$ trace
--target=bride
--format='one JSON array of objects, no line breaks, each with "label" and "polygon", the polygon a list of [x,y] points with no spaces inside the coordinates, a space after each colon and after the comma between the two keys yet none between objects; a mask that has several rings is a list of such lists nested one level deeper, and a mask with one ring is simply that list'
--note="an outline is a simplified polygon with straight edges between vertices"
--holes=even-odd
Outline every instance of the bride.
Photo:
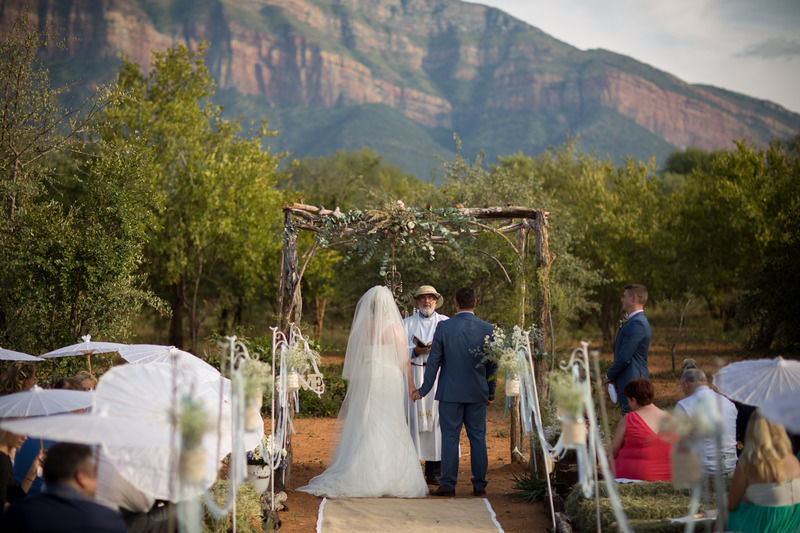
[{"label": "bride", "polygon": [[413,386],[405,336],[402,327],[401,318],[390,291],[384,286],[376,286],[366,291],[357,304],[348,342],[342,376],[348,382],[348,389],[339,413],[334,432],[335,453],[327,469],[298,490],[319,496],[336,497],[425,497],[428,492],[416,451],[411,438],[405,412],[407,396]]}]

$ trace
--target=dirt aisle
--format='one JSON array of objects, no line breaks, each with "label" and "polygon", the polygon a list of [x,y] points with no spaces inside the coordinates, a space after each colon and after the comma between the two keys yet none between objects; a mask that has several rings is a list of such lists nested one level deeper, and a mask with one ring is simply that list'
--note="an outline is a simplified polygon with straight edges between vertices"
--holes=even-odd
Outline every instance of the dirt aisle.
[{"label": "dirt aisle", "polygon": [[[540,503],[531,504],[515,502],[512,474],[523,475],[527,469],[527,465],[511,464],[508,440],[508,420],[503,420],[503,403],[492,406],[488,411],[487,432],[487,443],[489,466],[487,496],[505,533],[537,532],[546,530],[550,524],[544,505]],[[334,418],[306,418],[293,420],[297,432],[293,437],[293,447],[294,457],[288,491],[288,510],[280,513],[282,532],[314,532],[321,498],[293,490],[307,483],[310,478],[322,472],[327,461]],[[469,467],[469,445],[465,434],[462,430],[461,443],[463,454],[459,464],[459,478],[456,490],[457,497],[472,497]]]}]

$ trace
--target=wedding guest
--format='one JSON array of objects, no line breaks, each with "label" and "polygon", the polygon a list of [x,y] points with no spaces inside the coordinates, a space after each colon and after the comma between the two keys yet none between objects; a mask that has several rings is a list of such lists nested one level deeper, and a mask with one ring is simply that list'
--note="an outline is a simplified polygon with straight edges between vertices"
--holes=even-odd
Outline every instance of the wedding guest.
[{"label": "wedding guest", "polygon": [[721,467],[722,473],[729,474],[734,470],[737,461],[736,438],[736,430],[737,410],[733,402],[710,388],[705,373],[697,367],[694,359],[686,359],[684,363],[684,368],[680,381],[684,397],[675,405],[690,417],[695,416],[700,409],[705,415],[710,416],[719,427],[721,432],[720,445],[718,449],[716,438],[710,437],[703,439],[702,446],[701,467],[704,474],[714,475]]},{"label": "wedding guest", "polygon": [[632,410],[621,418],[612,440],[612,450],[614,461],[616,478],[652,481],[668,481],[672,479],[671,466],[671,445],[659,436],[660,428],[670,415],[653,404],[654,388],[647,378],[634,378],[625,386],[623,393]]},{"label": "wedding guest", "polygon": [[94,389],[97,385],[97,379],[89,372],[85,370],[81,370],[72,378],[81,384],[81,390],[90,391]]},{"label": "wedding guest", "polygon": [[632,284],[625,287],[621,298],[622,308],[625,314],[614,343],[614,362],[607,372],[604,384],[614,384],[618,396],[620,408],[623,415],[632,410],[623,394],[619,394],[633,378],[649,378],[647,363],[649,347],[651,338],[651,329],[648,321],[644,313],[644,307],[648,298],[648,293],[646,287],[640,284]]},{"label": "wedding guest", "polygon": [[[21,483],[27,475],[30,467],[42,450],[46,450],[56,442],[46,439],[27,439],[17,451],[14,463],[14,475],[18,483]],[[69,390],[84,390],[82,384],[75,378],[68,377],[59,379],[52,388],[54,389]],[[43,487],[43,480],[37,467],[36,477],[28,491],[28,495],[30,496],[40,493]],[[78,410],[81,412],[86,410]]]},{"label": "wedding guest", "polygon": [[[422,387],[425,369],[431,348],[432,341],[437,324],[449,318],[435,310],[443,304],[443,298],[432,285],[422,285],[414,292],[414,299],[417,312],[403,320],[403,327],[407,336],[409,355],[415,387]],[[441,471],[441,432],[437,402],[435,398],[438,379],[432,387],[432,393],[424,399],[416,402],[409,400],[411,434],[420,460],[425,462],[424,468],[426,481],[430,484],[438,484]]]},{"label": "wedding guest", "polygon": [[406,418],[406,397],[414,390],[410,364],[400,314],[389,289],[382,286],[376,286],[367,291],[357,304],[345,355],[342,377],[349,382],[334,431],[335,450],[332,461],[323,473],[311,479],[308,485],[296,490],[327,497],[424,497],[428,492]]},{"label": "wedding guest", "polygon": [[496,382],[491,378],[496,371],[497,365],[491,362],[480,362],[486,337],[492,334],[493,326],[475,316],[474,309],[477,303],[474,291],[467,287],[457,290],[455,297],[456,316],[438,324],[434,334],[432,346],[425,371],[423,385],[411,396],[415,401],[427,395],[432,389],[438,373],[438,389],[435,396],[439,403],[439,415],[442,433],[442,470],[439,487],[430,494],[438,496],[454,496],[458,472],[459,452],[459,441],[462,425],[465,427],[470,444],[473,495],[482,496],[486,494],[488,462],[485,434],[486,430],[486,407],[493,401]]},{"label": "wedding guest", "polygon": [[0,395],[10,394],[27,390],[33,387],[36,383],[36,368],[34,364],[30,362],[15,361],[8,368],[0,381]]},{"label": "wedding guest", "polygon": [[750,418],[746,432],[744,448],[734,472],[728,496],[729,519],[726,530],[747,533],[800,532],[800,461],[792,453],[790,441],[783,426],[767,421],[757,411]]},{"label": "wedding guest", "polygon": [[0,507],[3,511],[15,500],[24,498],[36,477],[36,472],[42,457],[41,452],[31,464],[26,473],[25,477],[18,483],[13,473],[13,465],[17,450],[26,441],[26,436],[16,434],[0,429]]},{"label": "wedding guest", "polygon": [[96,468],[91,447],[81,444],[57,443],[50,448],[44,462],[45,489],[41,494],[16,502],[8,511],[0,523],[2,531],[9,533],[25,532],[50,533],[82,532],[91,533],[126,533],[126,526],[120,514],[93,501],[97,483]]}]

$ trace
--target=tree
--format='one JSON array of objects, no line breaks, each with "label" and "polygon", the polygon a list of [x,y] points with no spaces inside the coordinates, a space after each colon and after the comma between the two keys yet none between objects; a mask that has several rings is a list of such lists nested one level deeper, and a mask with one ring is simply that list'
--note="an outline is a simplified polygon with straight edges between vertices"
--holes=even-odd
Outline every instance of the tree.
[{"label": "tree", "polygon": [[767,150],[759,149],[743,141],[736,141],[736,149],[719,153],[715,158],[710,172],[693,174],[678,202],[673,231],[681,236],[680,265],[688,287],[705,299],[711,309],[719,313],[731,323],[735,316],[754,328],[751,334],[751,346],[761,350],[769,348],[779,333],[787,344],[798,343],[796,316],[788,310],[797,307],[798,291],[792,277],[798,249],[797,233],[800,208],[797,193],[800,188],[800,160],[795,145],[773,141]]},{"label": "tree", "polygon": [[151,71],[146,75],[140,72],[139,66],[124,57],[117,79],[118,85],[129,97],[106,109],[103,137],[107,141],[124,139],[150,154],[155,183],[152,194],[163,198],[164,206],[151,230],[147,249],[147,271],[154,291],[168,301],[172,313],[168,341],[177,346],[185,346],[184,330],[188,321],[189,345],[193,351],[198,348],[202,326],[215,310],[234,308],[233,316],[240,316],[247,301],[263,290],[270,278],[269,257],[276,257],[280,243],[274,238],[280,221],[279,196],[274,189],[279,159],[262,148],[262,141],[269,134],[264,121],[256,131],[243,132],[240,120],[228,121],[221,117],[221,109],[210,102],[214,84],[203,61],[204,43],[196,53],[181,44],[162,52],[154,52]]},{"label": "tree", "polygon": [[145,302],[157,306],[157,301],[142,286],[141,277],[137,275],[148,212],[139,199],[146,179],[143,154],[128,145],[90,144],[87,136],[93,132],[95,113],[115,95],[103,90],[84,107],[67,109],[58,104],[58,97],[66,88],[51,89],[47,72],[37,58],[37,51],[48,43],[48,36],[37,34],[22,13],[0,45],[0,90],[3,99],[0,108],[0,199],[3,209],[0,219],[0,342],[5,346],[38,353],[75,341],[84,333],[120,339],[129,333],[132,319]]}]

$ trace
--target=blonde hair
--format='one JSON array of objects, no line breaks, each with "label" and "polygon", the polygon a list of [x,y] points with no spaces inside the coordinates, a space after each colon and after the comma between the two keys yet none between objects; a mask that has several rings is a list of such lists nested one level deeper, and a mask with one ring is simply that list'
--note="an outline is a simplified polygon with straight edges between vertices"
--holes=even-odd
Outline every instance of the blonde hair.
[{"label": "blonde hair", "polygon": [[83,386],[84,381],[89,381],[91,384],[91,388],[95,388],[97,385],[97,379],[89,372],[85,370],[77,372],[72,378],[76,380]]},{"label": "blonde hair", "polygon": [[755,479],[766,482],[774,482],[781,483],[783,479],[780,463],[783,458],[792,453],[791,443],[783,426],[770,422],[756,412],[751,415],[746,430],[744,447],[740,459],[745,473],[748,479]]}]

